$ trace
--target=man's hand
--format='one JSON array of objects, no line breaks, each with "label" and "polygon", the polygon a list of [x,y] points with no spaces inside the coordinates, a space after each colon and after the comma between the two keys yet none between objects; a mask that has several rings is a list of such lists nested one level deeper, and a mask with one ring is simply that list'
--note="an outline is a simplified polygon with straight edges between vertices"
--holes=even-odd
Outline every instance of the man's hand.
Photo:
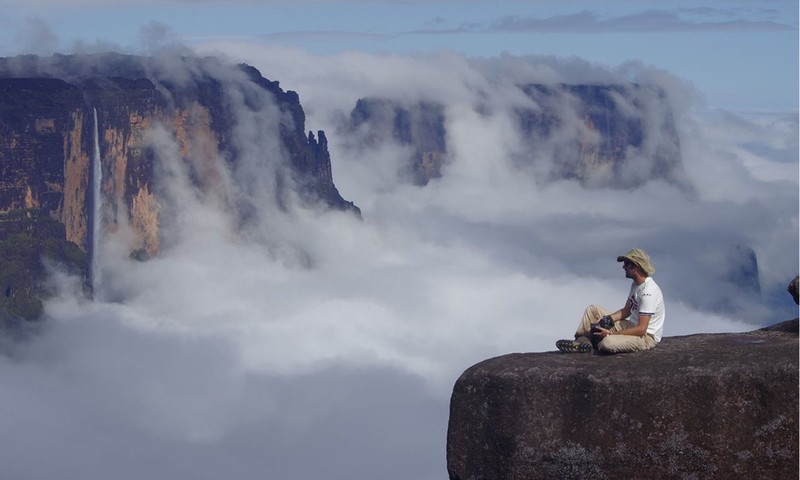
[{"label": "man's hand", "polygon": [[614,325],[614,322],[611,316],[612,315],[606,315],[599,319],[598,324],[601,327],[605,329],[612,329]]},{"label": "man's hand", "polygon": [[591,324],[591,330],[593,335],[597,335],[603,337],[610,335],[612,330],[614,327],[614,323],[612,318],[609,314],[600,318],[597,323]]},{"label": "man's hand", "polygon": [[612,330],[601,327],[597,324],[594,333],[594,335],[599,335],[597,336],[605,337],[609,336],[612,332]]}]

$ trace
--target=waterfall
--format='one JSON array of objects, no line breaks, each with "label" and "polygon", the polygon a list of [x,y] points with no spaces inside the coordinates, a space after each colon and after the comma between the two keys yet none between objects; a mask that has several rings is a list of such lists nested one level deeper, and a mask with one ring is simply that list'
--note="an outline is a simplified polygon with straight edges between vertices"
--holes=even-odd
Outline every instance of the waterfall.
[{"label": "waterfall", "polygon": [[94,298],[98,299],[100,294],[102,275],[100,269],[100,244],[102,233],[102,194],[101,190],[102,182],[102,170],[100,150],[98,122],[96,109],[94,109],[94,140],[92,166],[92,184],[93,198],[92,205],[93,207],[91,221],[92,228],[91,247],[91,264],[90,269],[91,285]]}]

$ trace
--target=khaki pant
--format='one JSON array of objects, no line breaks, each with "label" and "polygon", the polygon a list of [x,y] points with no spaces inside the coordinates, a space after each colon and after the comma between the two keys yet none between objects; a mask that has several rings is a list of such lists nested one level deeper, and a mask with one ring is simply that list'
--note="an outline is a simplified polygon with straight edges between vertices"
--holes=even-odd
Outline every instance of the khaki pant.
[{"label": "khaki pant", "polygon": [[[612,335],[604,338],[597,346],[598,350],[605,353],[628,353],[642,351],[655,347],[657,343],[653,337],[649,335],[638,336],[626,335]],[[611,313],[609,310],[597,305],[590,305],[585,310],[575,334],[576,339],[583,337],[592,340],[591,324],[596,322],[602,317]],[[614,323],[613,331],[620,331],[634,326],[633,323],[627,320],[623,320]]]}]

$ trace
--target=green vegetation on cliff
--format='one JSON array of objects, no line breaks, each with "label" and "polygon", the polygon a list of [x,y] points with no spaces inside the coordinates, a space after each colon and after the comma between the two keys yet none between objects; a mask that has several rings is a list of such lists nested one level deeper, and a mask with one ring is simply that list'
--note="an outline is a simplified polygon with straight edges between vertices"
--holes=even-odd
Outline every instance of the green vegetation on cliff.
[{"label": "green vegetation on cliff", "polygon": [[0,322],[7,324],[11,321],[20,319],[29,320],[36,320],[43,313],[43,302],[50,294],[46,286],[47,273],[44,261],[50,261],[62,266],[70,273],[81,277],[85,281],[88,277],[86,254],[76,244],[64,240],[64,226],[52,218],[39,214],[34,210],[18,210],[0,215]]}]

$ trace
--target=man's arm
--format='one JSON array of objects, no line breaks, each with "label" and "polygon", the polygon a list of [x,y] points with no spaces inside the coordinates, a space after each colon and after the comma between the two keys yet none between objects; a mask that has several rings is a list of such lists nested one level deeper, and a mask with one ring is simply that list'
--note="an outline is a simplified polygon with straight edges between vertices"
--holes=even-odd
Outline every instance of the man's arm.
[{"label": "man's arm", "polygon": [[638,317],[638,324],[630,328],[615,332],[610,330],[599,328],[602,337],[612,335],[621,335],[644,336],[647,332],[647,328],[649,324],[652,314],[640,314]]},{"label": "man's arm", "polygon": [[631,314],[632,306],[630,299],[626,301],[626,302],[624,307],[618,311],[614,312],[609,315],[615,323],[624,319],[628,318]]}]

